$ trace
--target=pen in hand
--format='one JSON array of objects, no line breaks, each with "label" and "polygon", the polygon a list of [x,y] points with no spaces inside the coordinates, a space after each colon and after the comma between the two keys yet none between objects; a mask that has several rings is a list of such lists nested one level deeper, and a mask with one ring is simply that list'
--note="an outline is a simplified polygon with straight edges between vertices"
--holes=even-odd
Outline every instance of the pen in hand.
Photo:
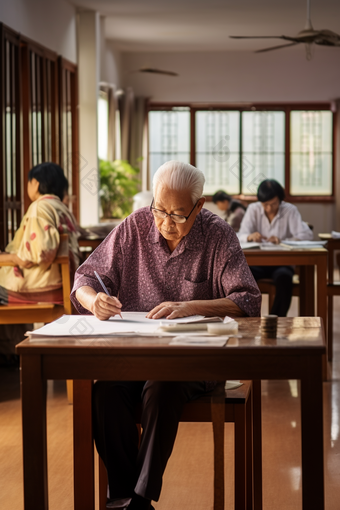
[{"label": "pen in hand", "polygon": [[[111,297],[106,287],[98,273],[95,270],[94,273],[101,286],[106,294],[110,297]],[[121,318],[122,320],[123,318],[121,314],[120,312],[119,314]]]}]

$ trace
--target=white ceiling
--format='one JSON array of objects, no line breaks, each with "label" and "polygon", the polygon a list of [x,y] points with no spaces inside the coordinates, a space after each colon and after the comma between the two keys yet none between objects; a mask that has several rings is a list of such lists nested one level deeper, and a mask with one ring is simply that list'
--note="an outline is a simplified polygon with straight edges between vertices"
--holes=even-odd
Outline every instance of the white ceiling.
[{"label": "white ceiling", "polygon": [[[304,28],[306,17],[306,0],[68,0],[78,7],[99,11],[105,18],[105,37],[113,41],[118,50],[131,52],[148,51],[246,51],[259,49],[280,44],[279,39],[254,41],[228,39],[230,35],[283,35],[294,36]],[[340,34],[340,0],[312,0],[311,11],[312,24],[315,29],[329,29]],[[289,48],[279,51],[293,51]]]}]

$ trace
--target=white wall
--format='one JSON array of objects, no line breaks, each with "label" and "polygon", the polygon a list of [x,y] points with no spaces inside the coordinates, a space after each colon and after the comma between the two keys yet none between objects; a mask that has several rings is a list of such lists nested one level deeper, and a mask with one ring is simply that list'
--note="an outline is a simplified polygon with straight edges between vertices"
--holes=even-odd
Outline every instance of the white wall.
[{"label": "white wall", "polygon": [[114,44],[110,41],[106,40],[102,62],[101,69],[101,80],[115,85],[117,89],[121,88],[123,83],[122,76],[122,66],[121,53],[116,49]]},{"label": "white wall", "polygon": [[100,65],[100,18],[98,13],[93,11],[85,11],[78,13],[78,70],[79,92],[79,152],[87,163],[80,172],[80,224],[85,226],[97,224],[99,216],[99,181],[97,135],[97,117]]},{"label": "white wall", "polygon": [[[136,95],[150,97],[151,101],[168,102],[283,102],[330,101],[340,97],[340,48],[325,48],[317,47],[312,61],[305,60],[304,46],[291,48],[262,54],[254,54],[250,52],[172,53],[122,53],[122,62],[123,82],[125,86],[132,86]],[[310,204],[302,203],[297,205],[304,219],[314,226],[315,238],[319,232],[326,232],[340,227],[340,221],[336,222],[336,204]],[[145,66],[178,72],[180,76],[174,77],[129,72]],[[340,167],[338,162],[337,169],[337,182],[340,182]],[[217,208],[211,203],[207,203],[207,207],[215,212]],[[336,152],[340,154],[340,134],[337,144],[339,148]]]},{"label": "white wall", "polygon": [[[249,52],[192,53],[123,53],[122,57],[124,85],[133,87],[135,95],[150,97],[152,101],[205,102],[266,102],[327,101],[340,97],[340,48],[316,48],[314,60],[306,61],[303,45],[295,47],[262,54],[256,54]],[[179,72],[179,77],[164,76],[152,74],[131,73],[129,72],[145,66]]]},{"label": "white wall", "polygon": [[75,63],[77,61],[76,42],[76,8],[68,2],[64,0],[58,0],[58,2],[51,0],[1,0],[0,5],[0,21],[14,30],[56,52],[65,58]]}]

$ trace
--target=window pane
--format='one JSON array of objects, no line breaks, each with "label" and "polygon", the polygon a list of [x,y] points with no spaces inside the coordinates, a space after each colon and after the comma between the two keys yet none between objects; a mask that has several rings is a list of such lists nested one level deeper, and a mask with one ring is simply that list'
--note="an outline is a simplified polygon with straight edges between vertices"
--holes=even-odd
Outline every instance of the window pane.
[{"label": "window pane", "polygon": [[152,180],[153,176],[158,168],[165,162],[171,160],[178,160],[186,163],[190,163],[190,112],[189,108],[174,109],[171,111],[149,111],[149,157],[150,183]]},{"label": "window pane", "polygon": [[285,112],[277,111],[242,112],[242,142],[243,146],[242,175],[242,192],[245,194],[256,194],[257,188],[260,182],[267,178],[272,178],[277,180],[283,187],[285,183]]},{"label": "window pane", "polygon": [[239,136],[240,112],[236,111],[200,111],[196,113],[196,165],[205,175],[206,181],[204,189],[204,194],[214,194],[217,190],[222,189],[231,194],[238,194],[240,190],[239,175]]},{"label": "window pane", "polygon": [[329,111],[291,111],[291,143],[290,166],[290,191],[292,195],[332,195],[332,158],[332,113]]}]

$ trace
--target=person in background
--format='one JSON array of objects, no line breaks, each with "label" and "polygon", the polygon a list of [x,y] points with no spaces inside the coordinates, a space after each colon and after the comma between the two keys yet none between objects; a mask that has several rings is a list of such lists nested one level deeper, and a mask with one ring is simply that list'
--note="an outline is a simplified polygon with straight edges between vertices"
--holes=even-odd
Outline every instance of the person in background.
[{"label": "person in background", "polygon": [[[138,209],[113,230],[77,271],[71,299],[80,314],[94,314],[101,321],[124,311],[144,312],[149,319],[170,319],[200,314],[207,316],[260,316],[261,295],[247,264],[236,235],[229,225],[218,216],[203,208],[205,199],[202,195],[205,178],[200,170],[185,163],[170,160],[159,168],[153,178],[153,199],[150,206]],[[214,381],[173,382],[159,381],[96,381],[93,390],[93,418],[95,443],[108,472],[109,493],[106,509],[152,510],[151,500],[158,501],[160,495],[164,470],[172,451],[182,410],[185,403],[212,389],[215,385]],[[138,404],[142,405],[141,423],[143,431],[139,445],[134,411]],[[105,295],[93,271],[98,271],[111,295]]]},{"label": "person in background", "polygon": [[[278,244],[282,241],[287,240],[313,240],[313,234],[309,227],[302,219],[297,207],[284,201],[285,195],[283,187],[274,179],[266,179],[260,183],[257,193],[258,202],[249,205],[242,222],[238,236],[240,243],[247,242],[253,242],[260,243],[264,241]],[[269,278],[273,279],[276,287],[276,293],[274,302],[270,313],[280,316],[286,316],[290,306],[292,294],[294,268],[291,266],[254,266],[250,268],[256,281],[265,278]]]},{"label": "person in background", "polygon": [[243,218],[246,210],[246,207],[237,200],[235,200],[228,194],[221,190],[215,193],[212,198],[214,202],[221,211],[225,211],[225,219],[235,232],[238,232]]},{"label": "person in background", "polygon": [[[58,304],[63,303],[61,283],[62,282],[59,265],[53,263],[58,250],[61,233],[67,233],[69,237],[69,247],[71,271],[75,272],[79,262],[76,226],[66,206],[62,203],[65,185],[65,178],[62,168],[55,163],[45,162],[34,167],[29,171],[27,189],[29,198],[32,202],[23,218],[19,227],[13,239],[6,247],[4,252],[0,253],[0,261],[4,263],[8,262],[16,265],[0,267],[0,305],[12,304],[34,304],[38,302],[52,302]],[[33,326],[21,323],[16,325],[0,325],[0,353],[10,361],[15,352],[15,344],[24,339],[24,333]]]}]

